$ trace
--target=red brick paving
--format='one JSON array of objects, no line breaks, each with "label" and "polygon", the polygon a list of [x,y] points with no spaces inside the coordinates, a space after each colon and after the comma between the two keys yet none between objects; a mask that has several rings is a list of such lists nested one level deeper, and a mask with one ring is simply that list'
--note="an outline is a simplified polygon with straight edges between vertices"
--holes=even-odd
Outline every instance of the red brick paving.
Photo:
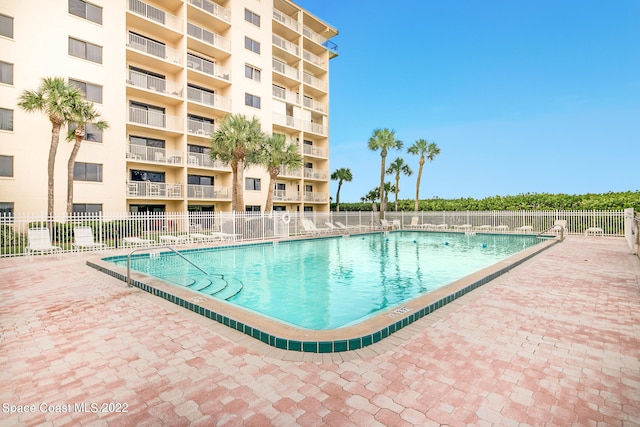
[{"label": "red brick paving", "polygon": [[[630,254],[623,239],[571,237],[510,272],[441,311],[442,316],[421,319],[419,331],[393,349],[371,357],[294,355],[278,358],[270,356],[269,349],[233,343],[241,336],[207,320],[156,298],[85,266],[83,257],[12,259],[0,259],[0,426],[36,425],[261,426],[375,426],[504,425],[537,426],[640,425],[640,260]],[[127,412],[77,412],[73,404],[100,404],[125,403]],[[11,405],[36,405],[35,413],[7,413]],[[71,408],[71,413],[54,411]]]}]

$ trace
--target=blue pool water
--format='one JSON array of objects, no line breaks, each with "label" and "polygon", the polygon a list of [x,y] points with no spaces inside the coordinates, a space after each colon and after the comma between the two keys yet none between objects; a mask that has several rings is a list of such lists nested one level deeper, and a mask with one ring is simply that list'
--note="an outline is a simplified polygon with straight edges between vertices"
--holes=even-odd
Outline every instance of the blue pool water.
[{"label": "blue pool water", "polygon": [[[131,257],[131,268],[182,286],[186,286],[272,318],[308,329],[333,329],[355,323],[371,315],[439,288],[467,275],[494,264],[543,240],[532,236],[447,233],[404,232],[307,240],[188,251],[180,252],[210,274],[224,275],[224,279],[217,276],[207,276],[174,254],[168,252],[158,256],[143,254]],[[121,265],[126,264],[126,257],[105,259]]]}]

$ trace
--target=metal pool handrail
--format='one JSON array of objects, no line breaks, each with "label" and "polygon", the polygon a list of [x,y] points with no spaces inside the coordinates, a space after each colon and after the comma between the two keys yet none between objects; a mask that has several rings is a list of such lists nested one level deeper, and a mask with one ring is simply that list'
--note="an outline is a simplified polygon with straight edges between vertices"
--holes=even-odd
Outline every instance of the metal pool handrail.
[{"label": "metal pool handrail", "polygon": [[207,272],[195,264],[170,246],[156,246],[154,247],[136,248],[129,252],[127,256],[127,286],[130,287],[131,285],[130,270],[130,259],[132,254],[139,251],[157,249],[168,249],[193,266],[200,271],[206,275],[211,276],[219,276],[224,281],[224,275],[220,274],[211,274]]}]

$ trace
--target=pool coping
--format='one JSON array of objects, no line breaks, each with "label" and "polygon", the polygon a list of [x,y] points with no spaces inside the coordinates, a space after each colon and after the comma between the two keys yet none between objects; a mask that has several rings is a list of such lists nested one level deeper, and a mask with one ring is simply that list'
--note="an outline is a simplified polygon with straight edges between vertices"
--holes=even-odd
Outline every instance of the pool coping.
[{"label": "pool coping", "polygon": [[[507,258],[497,263],[459,279],[443,287],[379,313],[356,324],[330,330],[310,330],[283,323],[226,302],[139,272],[131,271],[131,285],[236,330],[277,349],[299,352],[316,353],[338,353],[365,348],[378,342],[468,293],[498,277],[559,242],[561,240],[557,237],[544,241]],[[87,265],[118,279],[126,282],[126,268],[103,260],[112,257],[101,257],[86,261]],[[249,245],[271,245],[275,242],[258,242]]]}]

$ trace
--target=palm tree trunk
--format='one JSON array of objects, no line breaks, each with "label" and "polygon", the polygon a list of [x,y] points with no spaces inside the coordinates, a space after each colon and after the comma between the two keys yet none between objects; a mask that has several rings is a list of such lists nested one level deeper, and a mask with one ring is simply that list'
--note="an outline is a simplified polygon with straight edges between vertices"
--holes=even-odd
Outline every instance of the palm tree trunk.
[{"label": "palm tree trunk", "polygon": [[237,199],[238,195],[237,188],[237,178],[238,172],[237,174],[238,167],[237,162],[233,161],[232,161],[230,165],[232,170],[232,212],[236,212],[237,210]]},{"label": "palm tree trunk", "polygon": [[83,138],[84,137],[76,135],[75,138],[74,145],[70,154],[68,162],[67,190],[67,199],[66,208],[67,216],[71,216],[72,212],[73,201],[74,185],[74,168],[75,160],[80,149]]},{"label": "palm tree trunk", "polygon": [[237,177],[235,185],[236,185],[236,212],[241,212],[245,210],[244,197],[243,199],[244,177],[244,160],[237,160],[237,170],[236,175]]},{"label": "palm tree trunk", "polygon": [[385,202],[384,185],[385,169],[385,165],[386,155],[381,154],[381,162],[380,185],[380,218],[384,220]]},{"label": "palm tree trunk", "polygon": [[59,139],[61,124],[52,121],[52,134],[48,159],[48,184],[47,207],[47,214],[51,217],[54,213],[54,183],[55,161]]},{"label": "palm tree trunk", "polygon": [[399,172],[396,176],[396,180],[395,197],[395,210],[397,213],[398,209],[398,199],[399,185],[399,181],[400,177]]},{"label": "palm tree trunk", "polygon": [[275,182],[277,177],[279,173],[279,168],[274,171],[269,170],[270,179],[265,208],[264,213],[271,213],[273,209],[273,197]]},{"label": "palm tree trunk", "polygon": [[339,200],[340,191],[342,183],[342,180],[339,180],[338,184],[338,188],[336,194],[336,212],[339,212]]},{"label": "palm tree trunk", "polygon": [[419,169],[417,177],[416,186],[416,194],[415,199],[414,210],[416,213],[419,209],[419,193],[420,189],[421,177],[423,169],[424,162],[424,157],[421,157],[420,161],[419,162]]}]

